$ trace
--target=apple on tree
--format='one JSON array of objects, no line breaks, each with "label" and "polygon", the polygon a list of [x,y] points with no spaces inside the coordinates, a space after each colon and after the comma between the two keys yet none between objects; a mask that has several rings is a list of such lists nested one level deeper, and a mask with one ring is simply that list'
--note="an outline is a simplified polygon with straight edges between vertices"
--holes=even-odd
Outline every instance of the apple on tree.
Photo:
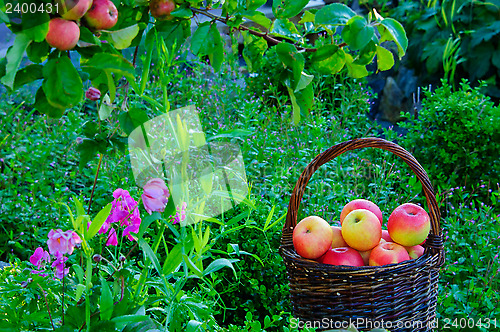
[{"label": "apple on tree", "polygon": [[374,203],[368,200],[364,199],[355,199],[346,204],[341,212],[340,216],[340,220],[341,224],[342,225],[345,218],[351,211],[359,209],[363,209],[368,210],[375,214],[380,222],[380,225],[382,225],[383,221],[382,213],[379,207]]},{"label": "apple on tree", "polygon": [[295,250],[302,257],[310,259],[316,259],[323,255],[331,247],[333,236],[333,230],[327,221],[317,216],[308,216],[300,221],[296,226],[293,231],[292,237]]},{"label": "apple on tree", "polygon": [[176,8],[176,4],[174,0],[151,0],[149,6],[151,15],[158,20],[168,20],[172,18],[171,13]]},{"label": "apple on tree", "polygon": [[366,251],[372,249],[380,243],[382,230],[380,222],[377,216],[371,211],[364,209],[358,209],[350,212],[344,219],[342,226],[342,235],[344,240],[350,247],[359,251]]},{"label": "apple on tree", "polygon": [[83,17],[88,27],[95,30],[100,30],[109,29],[116,25],[118,18],[118,11],[116,7],[112,1],[108,0],[94,0],[90,8]]},{"label": "apple on tree", "polygon": [[80,36],[80,31],[78,26],[75,22],[66,20],[62,18],[54,18],[49,21],[49,29],[46,38],[47,43],[52,47],[54,47],[62,51],[72,50],[77,44]]},{"label": "apple on tree", "polygon": [[410,203],[406,203],[397,207],[390,215],[388,221],[387,226],[389,234],[393,241],[404,246],[410,247],[421,244],[427,237],[430,231],[430,218],[426,211],[421,207],[415,204]]},{"label": "apple on tree", "polygon": [[59,13],[61,17],[67,20],[77,20],[84,16],[91,6],[92,4],[92,0],[56,0],[59,9]]},{"label": "apple on tree", "polygon": [[364,264],[363,260],[360,254],[355,250],[349,247],[340,247],[338,248],[332,248],[327,251],[324,255],[320,257],[318,261],[323,264],[336,265],[358,266],[363,266]]},{"label": "apple on tree", "polygon": [[410,259],[408,253],[404,247],[396,243],[392,242],[384,242],[375,247],[371,252],[369,259],[369,266],[381,266],[383,265],[399,263]]}]

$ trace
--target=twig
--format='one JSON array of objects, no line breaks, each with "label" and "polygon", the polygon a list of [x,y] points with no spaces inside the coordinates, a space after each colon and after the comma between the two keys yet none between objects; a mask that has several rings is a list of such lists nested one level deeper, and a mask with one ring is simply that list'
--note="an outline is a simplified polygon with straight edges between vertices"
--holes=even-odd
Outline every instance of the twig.
[{"label": "twig", "polygon": [[[277,45],[286,41],[281,41],[271,36],[266,32],[262,32],[254,30],[245,26],[241,25],[236,29],[241,30],[249,32],[251,34],[262,38],[272,45]],[[229,20],[226,18],[220,17],[208,12],[209,11],[191,7],[190,9],[194,12],[204,15],[214,20],[218,21],[227,25]],[[310,48],[298,46],[298,51],[312,52],[316,52],[318,48]],[[347,46],[346,42],[338,45],[339,49],[340,48]]]}]

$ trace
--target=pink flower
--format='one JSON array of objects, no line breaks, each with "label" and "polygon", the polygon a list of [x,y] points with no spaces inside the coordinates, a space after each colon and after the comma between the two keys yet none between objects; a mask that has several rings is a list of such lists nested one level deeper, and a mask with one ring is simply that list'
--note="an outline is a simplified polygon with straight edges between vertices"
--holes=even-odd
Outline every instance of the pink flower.
[{"label": "pink flower", "polygon": [[79,243],[81,243],[81,239],[76,233],[70,230],[64,232],[60,229],[54,230],[53,229],[48,233],[48,238],[47,244],[49,249],[49,253],[57,257],[61,256],[65,254],[72,254],[75,246]]},{"label": "pink flower", "polygon": [[153,211],[163,212],[168,201],[169,195],[169,191],[163,180],[159,178],[153,178],[146,183],[144,187],[144,192],[141,196],[144,206],[147,212],[151,215]]},{"label": "pink flower", "polygon": [[93,101],[96,101],[100,99],[101,94],[100,90],[97,89],[93,87],[89,87],[85,93],[86,98]]},{"label": "pink flower", "polygon": [[116,232],[117,231],[113,228],[111,228],[108,235],[106,243],[106,246],[111,246],[109,245],[117,246],[118,244]]},{"label": "pink flower", "polygon": [[43,249],[42,247],[38,247],[30,258],[30,263],[34,265],[38,270],[32,270],[31,272],[35,274],[41,274],[41,276],[47,276],[47,274],[45,274],[41,273],[45,270],[45,264],[51,262],[50,256],[48,252]]},{"label": "pink flower", "polygon": [[178,207],[177,209],[178,213],[177,211],[175,218],[174,216],[173,224],[176,224],[180,222],[185,220],[186,216],[186,211],[187,203],[185,202],[183,202],[180,209]]},{"label": "pink flower", "polygon": [[55,275],[57,278],[61,279],[66,275],[69,273],[69,268],[64,268],[65,266],[65,262],[67,261],[68,257],[64,256],[60,255],[62,256],[58,256],[56,260],[53,262],[51,266],[56,268]]}]

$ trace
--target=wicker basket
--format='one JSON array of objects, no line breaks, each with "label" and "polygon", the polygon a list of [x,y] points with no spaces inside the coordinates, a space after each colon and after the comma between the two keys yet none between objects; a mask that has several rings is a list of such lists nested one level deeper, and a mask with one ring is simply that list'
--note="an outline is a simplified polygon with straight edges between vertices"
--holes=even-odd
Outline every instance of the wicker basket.
[{"label": "wicker basket", "polygon": [[[305,169],[298,180],[291,196],[281,241],[280,253],[284,260],[289,281],[290,297],[297,326],[313,326],[321,330],[345,327],[350,321],[359,329],[386,328],[392,331],[433,331],[436,327],[436,311],[439,269],[444,263],[444,253],[442,235],[440,228],[440,215],[432,186],[426,173],[414,157],[408,152],[396,144],[379,138],[360,138],[338,144],[318,155]],[[297,212],[306,186],[313,173],[322,165],[345,152],[366,147],[378,148],[390,151],[408,164],[421,183],[427,202],[431,223],[431,232],[426,242],[424,255],[417,259],[379,267],[350,267],[326,265],[299,256],[295,251],[292,240],[293,230],[297,223]]]}]

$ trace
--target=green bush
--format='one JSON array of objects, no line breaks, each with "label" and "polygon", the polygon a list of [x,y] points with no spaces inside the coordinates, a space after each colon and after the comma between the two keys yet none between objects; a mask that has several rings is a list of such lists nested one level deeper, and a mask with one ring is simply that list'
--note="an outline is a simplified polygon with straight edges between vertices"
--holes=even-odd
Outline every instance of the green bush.
[{"label": "green bush", "polygon": [[453,92],[451,86],[443,81],[443,86],[433,92],[426,91],[422,110],[409,122],[401,125],[408,129],[408,133],[402,140],[402,144],[413,153],[417,160],[424,166],[435,186],[447,188],[463,185],[470,186],[478,183],[482,180],[489,181],[494,184],[500,181],[500,172],[500,108],[478,91],[481,87],[471,88],[466,81],[461,82],[459,91]]}]

